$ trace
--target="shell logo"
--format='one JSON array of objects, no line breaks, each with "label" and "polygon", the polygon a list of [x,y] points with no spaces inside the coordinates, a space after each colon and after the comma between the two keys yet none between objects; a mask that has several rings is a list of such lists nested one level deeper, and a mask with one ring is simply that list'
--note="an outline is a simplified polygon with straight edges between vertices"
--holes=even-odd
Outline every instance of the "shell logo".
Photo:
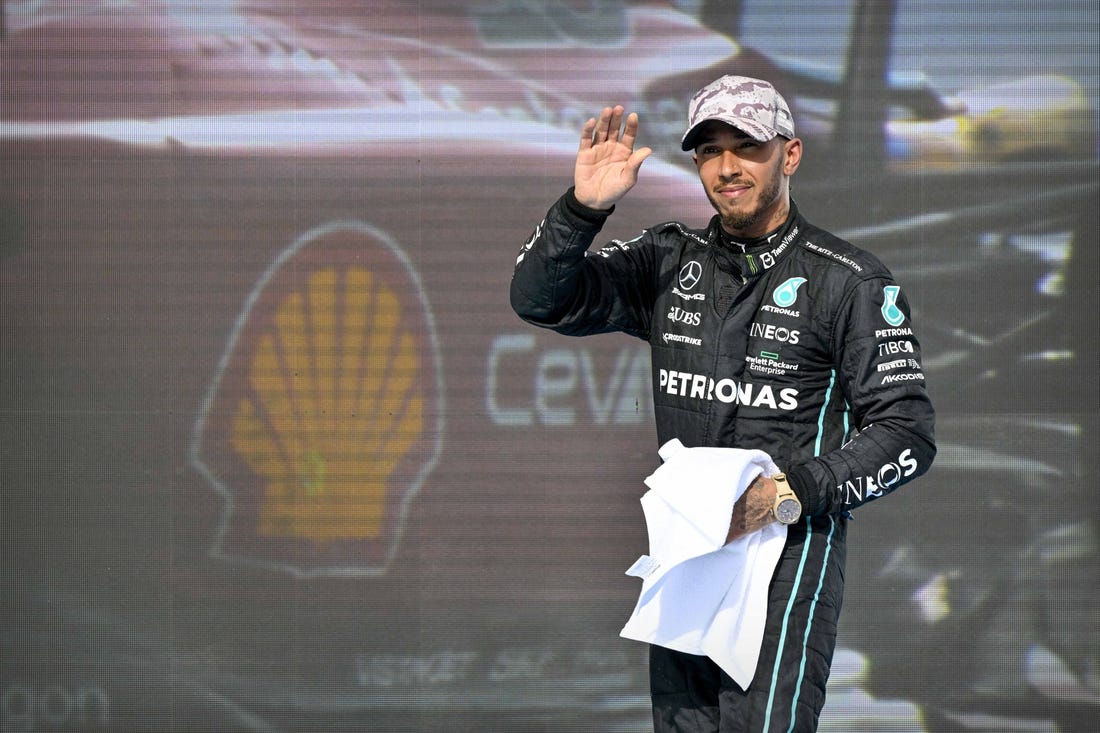
[{"label": "shell logo", "polygon": [[396,243],[379,230],[359,222],[338,222],[307,232],[277,258],[257,284],[238,319],[196,422],[192,445],[192,464],[226,500],[211,555],[279,569],[298,575],[376,575],[384,573],[397,548],[410,504],[437,461],[442,444],[443,392],[438,346],[431,311],[415,270]]}]

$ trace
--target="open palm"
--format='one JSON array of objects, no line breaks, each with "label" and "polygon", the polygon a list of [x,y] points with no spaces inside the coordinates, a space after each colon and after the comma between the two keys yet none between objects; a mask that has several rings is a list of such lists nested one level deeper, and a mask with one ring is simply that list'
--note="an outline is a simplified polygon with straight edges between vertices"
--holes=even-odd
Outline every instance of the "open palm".
[{"label": "open palm", "polygon": [[647,146],[634,151],[638,128],[638,115],[631,112],[623,125],[624,107],[604,108],[598,119],[591,118],[584,124],[574,172],[575,196],[580,203],[595,209],[607,209],[616,203],[637,183],[640,166],[653,151]]}]

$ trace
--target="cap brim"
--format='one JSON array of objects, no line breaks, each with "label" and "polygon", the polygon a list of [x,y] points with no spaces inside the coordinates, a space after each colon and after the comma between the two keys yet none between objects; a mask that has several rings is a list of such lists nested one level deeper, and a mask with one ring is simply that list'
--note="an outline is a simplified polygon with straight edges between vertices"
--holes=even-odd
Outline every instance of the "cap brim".
[{"label": "cap brim", "polygon": [[689,129],[682,138],[681,147],[682,151],[692,151],[698,144],[698,136],[701,129],[707,122],[716,121],[722,122],[739,130],[758,142],[766,142],[777,136],[777,132],[765,129],[757,123],[752,123],[743,119],[718,116],[712,116],[699,121]]}]

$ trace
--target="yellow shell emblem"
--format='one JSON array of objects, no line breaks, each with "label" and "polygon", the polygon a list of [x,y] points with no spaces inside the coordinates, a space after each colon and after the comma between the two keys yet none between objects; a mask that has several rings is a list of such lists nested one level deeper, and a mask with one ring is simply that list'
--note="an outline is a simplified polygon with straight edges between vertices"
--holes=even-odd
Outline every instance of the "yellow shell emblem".
[{"label": "yellow shell emblem", "polygon": [[240,399],[232,424],[231,445],[268,484],[260,517],[259,534],[324,539],[379,536],[387,490],[394,468],[422,431],[424,403],[419,381],[420,360],[413,338],[401,329],[401,307],[391,288],[374,283],[370,271],[350,267],[339,284],[335,268],[312,273],[305,292],[291,292],[280,302],[272,328],[261,336],[248,373],[255,397]]},{"label": "yellow shell emblem", "polygon": [[[432,321],[413,269],[394,244],[373,230],[345,226],[320,230],[291,249],[262,280],[238,326],[231,349],[196,432],[196,463],[231,500],[214,554],[242,555],[262,564],[326,567],[333,572],[383,567],[393,553],[408,502],[435,461],[439,445],[439,378]],[[362,263],[366,252],[374,262]]]}]

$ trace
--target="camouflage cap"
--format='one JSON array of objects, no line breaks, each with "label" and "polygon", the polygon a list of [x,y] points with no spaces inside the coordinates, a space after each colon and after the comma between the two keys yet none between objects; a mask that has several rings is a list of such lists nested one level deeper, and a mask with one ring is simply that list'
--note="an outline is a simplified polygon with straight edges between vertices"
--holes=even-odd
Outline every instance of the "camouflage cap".
[{"label": "camouflage cap", "polygon": [[766,81],[742,76],[727,75],[715,80],[695,93],[689,104],[688,129],[683,136],[681,146],[684,151],[692,150],[696,145],[695,138],[700,127],[707,121],[716,120],[732,125],[760,142],[766,142],[779,134],[790,139],[795,137],[793,119],[787,103],[773,85]]}]

